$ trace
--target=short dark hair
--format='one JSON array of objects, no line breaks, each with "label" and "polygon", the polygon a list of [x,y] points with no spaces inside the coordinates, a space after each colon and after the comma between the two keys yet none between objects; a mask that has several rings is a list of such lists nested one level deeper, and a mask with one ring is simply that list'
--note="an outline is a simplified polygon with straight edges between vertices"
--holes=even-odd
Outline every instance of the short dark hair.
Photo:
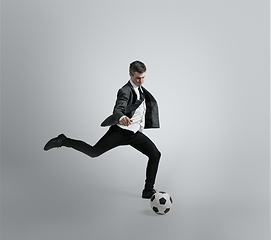
[{"label": "short dark hair", "polygon": [[142,73],[146,72],[147,69],[146,68],[145,64],[139,61],[135,61],[130,64],[130,68],[129,70],[132,75],[136,74],[135,73],[135,72]]}]

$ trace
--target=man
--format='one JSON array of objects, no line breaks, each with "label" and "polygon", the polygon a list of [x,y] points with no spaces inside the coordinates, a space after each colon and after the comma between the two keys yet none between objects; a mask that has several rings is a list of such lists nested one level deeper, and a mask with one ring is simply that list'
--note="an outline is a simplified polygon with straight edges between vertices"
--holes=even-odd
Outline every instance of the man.
[{"label": "man", "polygon": [[63,146],[72,148],[94,158],[102,154],[111,149],[121,145],[130,145],[148,157],[148,162],[146,172],[145,186],[142,193],[142,198],[146,198],[149,199],[155,193],[154,186],[160,158],[161,154],[155,145],[147,136],[142,133],[143,128],[159,128],[158,104],[152,95],[142,86],[146,72],[146,66],[141,61],[135,61],[130,64],[130,80],[118,91],[117,98],[112,115],[110,116],[102,122],[101,126],[111,126],[105,134],[94,146],[92,146],[82,141],[68,138],[63,134],[48,141],[44,148],[45,151],[57,147]]}]

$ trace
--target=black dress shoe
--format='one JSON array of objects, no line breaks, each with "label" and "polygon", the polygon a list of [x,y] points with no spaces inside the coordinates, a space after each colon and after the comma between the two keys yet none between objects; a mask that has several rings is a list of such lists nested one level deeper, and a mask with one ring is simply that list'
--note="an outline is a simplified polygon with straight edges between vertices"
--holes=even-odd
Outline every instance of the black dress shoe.
[{"label": "black dress shoe", "polygon": [[47,151],[53,148],[57,147],[61,147],[62,145],[62,141],[67,138],[64,134],[61,134],[57,137],[53,138],[47,142],[45,146],[44,145],[44,150]]},{"label": "black dress shoe", "polygon": [[142,193],[142,198],[146,199],[150,199],[155,192],[156,194],[156,192],[153,188],[152,190],[148,190],[144,189]]}]

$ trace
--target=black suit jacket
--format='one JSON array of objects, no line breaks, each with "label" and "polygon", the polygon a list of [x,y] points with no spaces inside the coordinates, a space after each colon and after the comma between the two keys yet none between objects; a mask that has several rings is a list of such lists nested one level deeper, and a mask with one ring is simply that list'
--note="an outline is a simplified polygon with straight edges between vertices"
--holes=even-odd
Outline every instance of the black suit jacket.
[{"label": "black suit jacket", "polygon": [[[133,87],[129,80],[118,92],[117,95],[117,99],[113,110],[113,114],[111,115],[107,118],[101,123],[101,126],[107,126],[114,125],[118,123],[120,118],[125,115],[131,119],[134,114],[136,109],[134,103],[135,105],[137,101],[138,102],[136,93],[133,88]],[[159,119],[158,106],[156,101],[154,97],[143,87],[141,87],[145,96],[146,105],[145,124],[145,128],[158,128],[160,127],[159,123]]]}]

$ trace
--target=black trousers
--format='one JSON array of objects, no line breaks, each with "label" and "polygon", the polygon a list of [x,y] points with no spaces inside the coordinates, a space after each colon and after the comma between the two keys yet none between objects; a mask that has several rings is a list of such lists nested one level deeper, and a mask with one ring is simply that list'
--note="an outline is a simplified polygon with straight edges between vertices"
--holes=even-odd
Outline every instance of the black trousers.
[{"label": "black trousers", "polygon": [[154,187],[157,172],[160,158],[161,154],[155,145],[147,136],[140,132],[133,133],[132,131],[126,130],[119,127],[113,124],[101,139],[93,146],[90,145],[80,140],[76,140],[68,138],[63,141],[63,146],[70,147],[87,155],[93,158],[98,156],[104,153],[109,150],[122,145],[129,145],[133,147],[148,157],[148,160],[146,172],[145,189],[150,190]]}]

